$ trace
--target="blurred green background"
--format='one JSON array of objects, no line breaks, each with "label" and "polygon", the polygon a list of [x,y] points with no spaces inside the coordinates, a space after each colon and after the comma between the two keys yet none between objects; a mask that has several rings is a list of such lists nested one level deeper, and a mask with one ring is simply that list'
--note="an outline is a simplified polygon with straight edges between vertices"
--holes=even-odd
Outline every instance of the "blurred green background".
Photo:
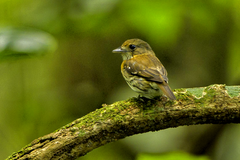
[{"label": "blurred green background", "polygon": [[[137,95],[127,85],[120,72],[121,56],[111,52],[126,40],[132,38],[139,38],[148,42],[169,72],[169,82],[172,89],[178,88],[206,86],[211,84],[222,83],[229,85],[239,85],[240,78],[240,0],[226,0],[173,0],[169,1],[157,0],[73,0],[0,0],[0,159],[6,158],[13,152],[19,150],[36,138],[52,132],[62,126],[100,107],[103,102],[109,104],[120,100],[124,100]],[[208,160],[238,160],[240,156],[240,125],[202,125],[197,126],[180,127],[161,131],[135,135],[99,148],[78,159],[81,160],[99,160],[103,159],[114,160],[137,160],[155,159],[151,154],[163,155],[162,159],[167,160],[165,154],[173,151],[182,151],[196,155],[195,159]],[[180,160],[181,156],[173,152],[174,160]]]}]

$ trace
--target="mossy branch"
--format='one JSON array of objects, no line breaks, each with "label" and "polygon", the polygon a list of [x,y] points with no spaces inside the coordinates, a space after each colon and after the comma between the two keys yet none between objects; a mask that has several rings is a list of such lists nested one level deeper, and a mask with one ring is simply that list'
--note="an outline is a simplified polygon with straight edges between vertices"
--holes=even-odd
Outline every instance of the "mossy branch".
[{"label": "mossy branch", "polygon": [[159,98],[159,100],[149,100],[144,102],[134,98],[124,101],[117,102],[110,105],[103,105],[103,107],[83,117],[78,119],[54,132],[39,138],[35,140],[25,147],[20,151],[15,153],[7,159],[11,160],[16,159],[22,160],[37,159],[41,160],[66,159],[75,159],[84,155],[94,149],[110,142],[116,141],[125,137],[140,133],[152,131],[156,131],[168,128],[186,125],[207,124],[215,124],[240,123],[240,86],[210,85],[212,86],[198,88],[180,89],[175,90],[177,101],[171,101],[164,97]]}]

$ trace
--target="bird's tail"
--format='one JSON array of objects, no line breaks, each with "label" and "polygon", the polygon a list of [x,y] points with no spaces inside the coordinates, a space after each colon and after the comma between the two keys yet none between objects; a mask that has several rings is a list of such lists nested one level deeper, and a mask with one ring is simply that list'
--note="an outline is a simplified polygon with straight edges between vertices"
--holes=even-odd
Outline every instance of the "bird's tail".
[{"label": "bird's tail", "polygon": [[158,84],[159,87],[167,97],[171,100],[176,100],[176,98],[168,84],[163,85],[165,84]]}]

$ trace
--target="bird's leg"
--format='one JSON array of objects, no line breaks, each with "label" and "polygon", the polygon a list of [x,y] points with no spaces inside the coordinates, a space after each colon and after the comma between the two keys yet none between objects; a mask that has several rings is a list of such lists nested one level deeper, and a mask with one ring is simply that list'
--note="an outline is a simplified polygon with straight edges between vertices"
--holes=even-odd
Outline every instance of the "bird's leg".
[{"label": "bird's leg", "polygon": [[147,102],[149,99],[140,95],[138,95],[137,100],[143,103]]}]

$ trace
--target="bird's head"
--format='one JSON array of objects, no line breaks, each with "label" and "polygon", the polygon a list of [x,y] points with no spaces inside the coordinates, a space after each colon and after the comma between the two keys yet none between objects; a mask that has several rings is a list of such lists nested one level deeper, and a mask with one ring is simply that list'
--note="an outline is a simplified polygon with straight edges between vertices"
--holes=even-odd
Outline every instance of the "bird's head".
[{"label": "bird's head", "polygon": [[149,44],[146,42],[142,40],[138,39],[128,39],[130,40],[126,40],[121,46],[121,47],[118,48],[113,50],[113,53],[121,53],[121,54],[123,58],[123,60],[127,60],[132,58],[133,56],[141,54],[150,54],[155,55],[155,54],[152,50]]}]

